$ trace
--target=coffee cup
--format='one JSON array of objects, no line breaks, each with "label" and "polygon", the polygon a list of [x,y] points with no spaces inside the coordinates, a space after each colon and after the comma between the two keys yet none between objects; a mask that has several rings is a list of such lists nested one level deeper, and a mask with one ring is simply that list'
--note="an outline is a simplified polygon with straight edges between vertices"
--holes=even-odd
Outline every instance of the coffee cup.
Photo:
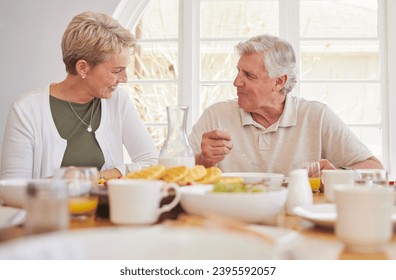
[{"label": "coffee cup", "polygon": [[394,208],[394,204],[395,198],[393,189],[388,187],[374,187],[370,188],[352,187],[346,188],[337,188],[335,191],[337,214],[337,218],[335,228],[336,235],[345,245],[347,251],[359,253],[376,253],[382,251],[386,243],[390,241],[393,231],[393,224],[391,218]]},{"label": "coffee cup", "polygon": [[352,170],[343,170],[337,169],[335,170],[322,170],[322,174],[321,176],[322,182],[324,186],[324,196],[326,200],[327,201],[333,203],[335,202],[335,191],[336,185],[340,184],[345,185],[349,185],[353,186],[354,182],[354,171]]},{"label": "coffee cup", "polygon": [[[179,203],[181,196],[178,185],[158,180],[128,179],[116,179],[107,181],[109,194],[110,222],[117,224],[153,224],[157,221],[161,213],[172,210]],[[175,196],[171,202],[160,207],[160,203],[163,198],[170,195],[169,190],[173,189]]]}]

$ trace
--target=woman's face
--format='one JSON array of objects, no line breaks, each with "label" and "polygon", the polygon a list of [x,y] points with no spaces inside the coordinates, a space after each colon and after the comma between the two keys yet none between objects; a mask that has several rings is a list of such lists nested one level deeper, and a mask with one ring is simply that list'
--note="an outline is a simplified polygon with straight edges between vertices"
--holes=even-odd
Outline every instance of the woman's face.
[{"label": "woman's face", "polygon": [[123,83],[127,82],[127,76],[126,69],[129,63],[129,52],[128,48],[123,48],[120,53],[113,53],[108,60],[102,63],[98,64],[94,67],[89,70],[87,74],[86,81],[92,96],[100,98],[107,99],[111,98],[112,94],[116,89],[119,83]]}]

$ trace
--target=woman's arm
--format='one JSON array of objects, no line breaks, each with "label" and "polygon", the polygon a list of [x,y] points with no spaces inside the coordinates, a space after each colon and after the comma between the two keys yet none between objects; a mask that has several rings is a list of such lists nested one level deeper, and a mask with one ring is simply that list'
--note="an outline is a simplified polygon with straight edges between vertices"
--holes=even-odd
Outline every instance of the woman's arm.
[{"label": "woman's arm", "polygon": [[34,138],[30,121],[23,113],[17,104],[13,104],[8,117],[4,133],[0,170],[1,170],[0,178],[32,178],[33,174],[33,170]]}]

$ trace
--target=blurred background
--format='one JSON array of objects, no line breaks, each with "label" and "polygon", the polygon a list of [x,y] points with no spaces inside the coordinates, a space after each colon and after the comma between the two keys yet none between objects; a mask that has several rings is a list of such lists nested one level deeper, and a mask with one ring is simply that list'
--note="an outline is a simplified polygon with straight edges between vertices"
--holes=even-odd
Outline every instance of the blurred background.
[{"label": "blurred background", "polygon": [[61,81],[65,75],[60,46],[62,34],[71,18],[78,13],[89,10],[110,14],[133,32],[139,40],[139,45],[132,57],[128,73],[129,82],[124,85],[131,91],[131,99],[154,139],[159,150],[166,136],[166,105],[181,104],[190,106],[188,121],[188,131],[206,107],[218,101],[235,98],[236,94],[231,82],[236,74],[237,57],[233,48],[237,42],[252,36],[267,33],[281,37],[291,42],[296,51],[300,72],[297,86],[291,94],[328,104],[348,125],[385,165],[392,174],[396,174],[396,120],[395,112],[396,102],[396,83],[390,78],[396,76],[396,31],[390,27],[396,26],[396,19],[389,16],[396,13],[396,2],[388,0],[168,0],[132,0],[110,1],[106,0],[62,1],[39,0],[33,1],[11,0],[0,0],[0,60],[2,64],[0,77],[2,86],[0,110],[0,139],[2,139],[4,126],[11,103],[20,95],[49,83]]}]

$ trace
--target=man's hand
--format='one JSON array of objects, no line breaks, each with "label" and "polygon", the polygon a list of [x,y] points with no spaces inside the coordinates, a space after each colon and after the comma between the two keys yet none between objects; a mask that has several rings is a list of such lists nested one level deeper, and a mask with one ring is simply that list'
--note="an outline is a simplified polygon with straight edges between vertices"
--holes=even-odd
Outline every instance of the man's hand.
[{"label": "man's hand", "polygon": [[327,169],[331,170],[333,169],[337,169],[329,160],[325,159],[321,159],[320,161],[319,159],[320,166],[320,170]]},{"label": "man's hand", "polygon": [[222,130],[214,130],[207,132],[202,135],[201,146],[201,154],[196,157],[196,164],[201,164],[207,167],[215,166],[226,157],[226,155],[232,150],[231,134],[226,131]]}]

